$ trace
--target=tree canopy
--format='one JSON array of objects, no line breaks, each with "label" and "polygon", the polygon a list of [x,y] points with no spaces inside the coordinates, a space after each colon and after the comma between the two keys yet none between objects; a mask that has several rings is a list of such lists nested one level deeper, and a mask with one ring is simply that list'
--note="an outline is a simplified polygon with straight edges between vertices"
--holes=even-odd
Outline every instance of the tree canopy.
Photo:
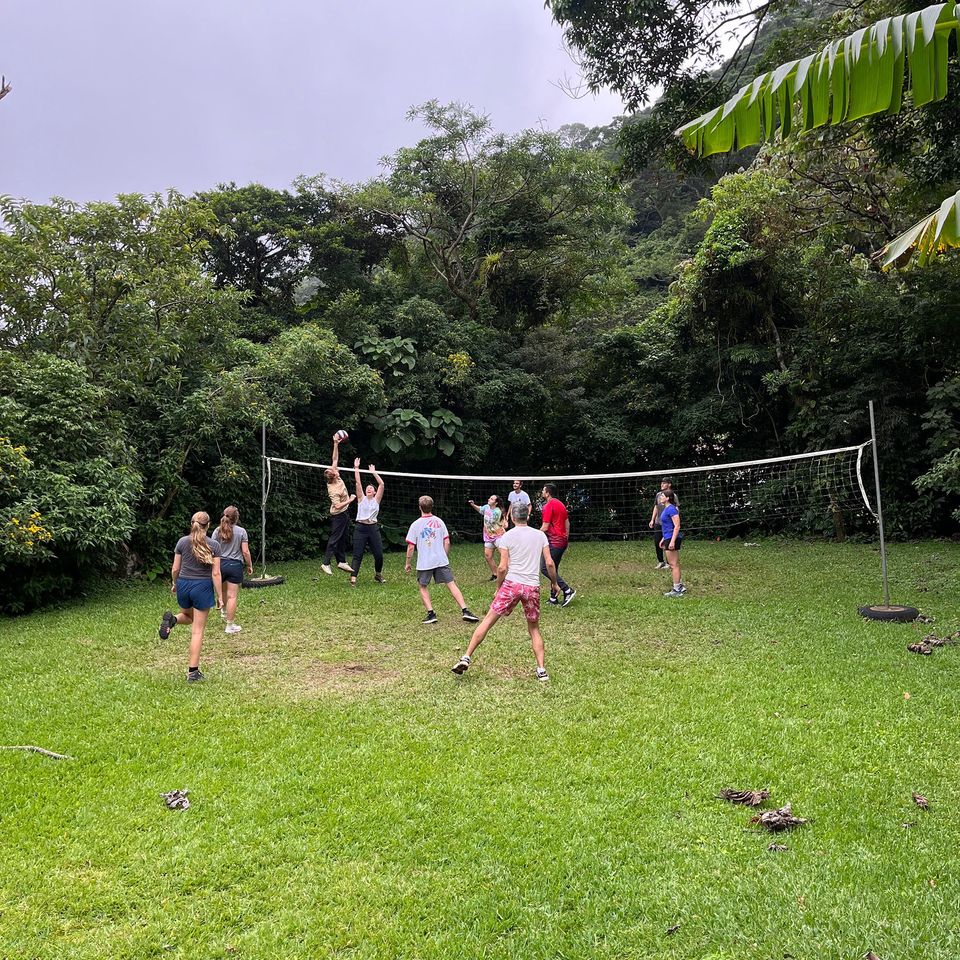
[{"label": "tree canopy", "polygon": [[[863,440],[867,398],[883,397],[884,461],[892,530],[947,530],[960,501],[957,406],[960,383],[960,271],[950,258],[904,275],[884,276],[871,260],[946,184],[954,142],[933,124],[914,125],[903,115],[862,122],[854,134],[832,125],[743,154],[730,167],[710,161],[676,168],[630,117],[601,128],[497,134],[489,118],[465,105],[430,102],[412,112],[427,134],[388,158],[382,176],[358,185],[336,185],[319,175],[298,179],[287,189],[221,183],[193,196],[122,196],[110,203],[0,203],[0,568],[0,611],[16,611],[80,588],[94,575],[157,575],[191,513],[236,503],[248,520],[259,511],[260,427],[267,424],[272,454],[322,463],[334,429],[348,428],[354,448],[384,468],[453,473],[566,473],[657,468],[769,456]],[[311,555],[329,518],[321,502],[291,490],[271,516],[271,555]],[[805,19],[766,37],[766,57],[810,39]],[[804,517],[794,530],[832,530],[828,517]]]}]

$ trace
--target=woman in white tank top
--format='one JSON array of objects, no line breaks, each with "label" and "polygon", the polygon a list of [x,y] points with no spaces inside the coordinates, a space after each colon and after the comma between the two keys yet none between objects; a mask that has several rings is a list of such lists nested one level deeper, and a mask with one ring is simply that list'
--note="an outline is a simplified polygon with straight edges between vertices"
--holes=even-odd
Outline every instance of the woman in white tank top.
[{"label": "woman in white tank top", "polygon": [[354,531],[351,584],[355,586],[365,550],[368,545],[374,557],[375,569],[374,582],[385,583],[382,573],[383,565],[383,550],[378,517],[385,486],[383,481],[372,464],[368,468],[378,485],[368,484],[365,489],[361,484],[360,471],[360,457],[354,463],[357,504],[356,524]]}]

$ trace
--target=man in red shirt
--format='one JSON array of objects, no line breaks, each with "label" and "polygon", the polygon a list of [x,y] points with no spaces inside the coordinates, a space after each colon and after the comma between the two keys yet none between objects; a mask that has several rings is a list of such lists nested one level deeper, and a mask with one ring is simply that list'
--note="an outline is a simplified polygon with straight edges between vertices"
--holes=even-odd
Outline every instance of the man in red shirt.
[{"label": "man in red shirt", "polygon": [[[570,523],[567,508],[557,497],[557,486],[552,483],[546,483],[542,490],[542,497],[545,502],[542,511],[542,524],[541,529],[547,537],[550,554],[558,571],[561,559],[568,545],[569,539]],[[556,583],[563,596],[562,606],[567,606],[576,595],[576,591],[572,588],[560,577],[558,572]],[[551,586],[551,595],[548,602],[555,605],[561,603],[560,592],[554,593]],[[541,575],[548,576],[545,562],[541,559]]]}]

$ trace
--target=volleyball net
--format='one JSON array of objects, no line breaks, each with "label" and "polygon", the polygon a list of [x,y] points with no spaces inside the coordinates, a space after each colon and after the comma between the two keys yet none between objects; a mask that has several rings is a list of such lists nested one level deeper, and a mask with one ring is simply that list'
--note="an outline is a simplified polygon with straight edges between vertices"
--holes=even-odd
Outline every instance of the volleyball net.
[{"label": "volleyball net", "polygon": [[[379,516],[388,540],[399,541],[418,514],[418,499],[425,494],[433,498],[435,514],[444,520],[453,539],[481,540],[482,519],[468,502],[484,505],[492,494],[499,496],[505,510],[514,479],[520,480],[532,503],[531,523],[539,523],[543,485],[552,483],[569,513],[572,540],[626,540],[651,536],[649,523],[661,480],[668,477],[678,498],[683,530],[688,534],[706,536],[752,532],[791,532],[838,536],[873,525],[874,512],[863,479],[873,447],[869,441],[858,445],[753,461],[619,473],[580,475],[465,475],[421,474],[377,469],[386,486]],[[283,544],[295,531],[320,533],[329,521],[329,501],[323,472],[327,465],[273,457],[264,457],[266,479],[263,506],[270,536],[286,556]],[[340,474],[350,493],[356,493],[353,467],[340,467]],[[374,482],[368,470],[360,470],[363,485]]]}]

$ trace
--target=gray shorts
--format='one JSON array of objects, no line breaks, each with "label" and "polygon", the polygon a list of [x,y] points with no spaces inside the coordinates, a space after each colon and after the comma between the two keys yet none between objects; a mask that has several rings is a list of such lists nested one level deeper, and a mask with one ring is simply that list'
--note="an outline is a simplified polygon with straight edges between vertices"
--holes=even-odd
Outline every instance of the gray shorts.
[{"label": "gray shorts", "polygon": [[446,565],[436,568],[417,571],[417,578],[420,585],[425,587],[429,585],[432,579],[439,584],[454,583],[454,577],[450,566]]}]

